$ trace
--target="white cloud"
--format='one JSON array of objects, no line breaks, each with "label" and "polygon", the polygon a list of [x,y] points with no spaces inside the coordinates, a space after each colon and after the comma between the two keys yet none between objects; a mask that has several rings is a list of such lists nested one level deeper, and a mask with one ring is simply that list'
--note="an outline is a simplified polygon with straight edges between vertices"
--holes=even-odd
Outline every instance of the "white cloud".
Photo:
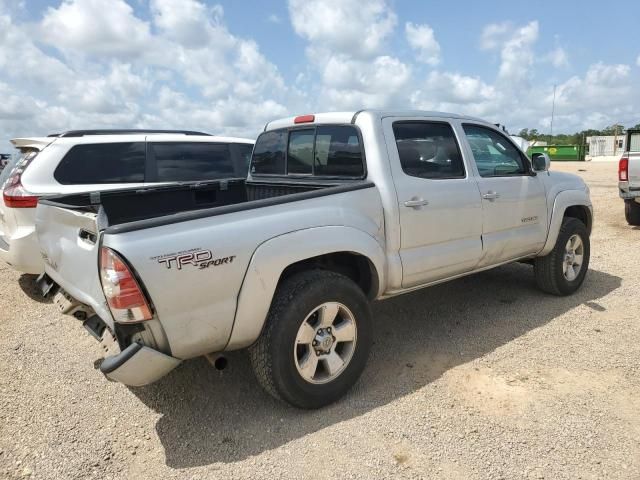
[{"label": "white cloud", "polygon": [[365,105],[371,108],[378,108],[385,107],[392,103],[410,80],[410,68],[395,58],[386,56],[378,56],[372,62],[368,62],[342,57],[333,57],[327,62],[323,74],[323,86],[327,94],[328,107],[335,110],[358,109]]},{"label": "white cloud", "polygon": [[[386,52],[387,42],[395,28],[398,19],[385,0],[374,0],[367,2],[356,0],[289,0],[289,10],[292,24],[297,34],[309,42],[306,51],[311,71],[319,73],[319,79],[306,84],[307,89],[317,93],[316,98],[305,110],[335,110],[356,109],[364,107],[379,108],[393,106],[401,107],[406,105],[406,95],[411,77],[411,67]],[[301,77],[306,79],[318,77],[312,74]],[[319,23],[318,18],[324,19]]]},{"label": "white cloud", "polygon": [[423,62],[433,66],[437,65],[440,61],[440,46],[435,37],[433,29],[428,24],[418,25],[408,22],[405,25],[405,34],[409,44],[418,54],[418,59]]},{"label": "white cloud", "polygon": [[289,11],[293,27],[296,33],[314,45],[320,45],[327,50],[337,54],[346,54],[355,57],[368,57],[376,55],[396,26],[397,17],[384,0],[371,0],[364,2],[353,0],[289,0]]},{"label": "white cloud", "polygon": [[255,42],[235,36],[225,26],[223,8],[194,0],[152,0],[149,6],[150,20],[142,20],[124,0],[65,0],[56,8],[49,8],[38,25],[19,24],[0,2],[0,69],[3,73],[0,89],[3,105],[0,109],[0,129],[7,136],[46,134],[71,128],[129,127],[187,128],[253,137],[268,120],[288,114],[290,106],[295,106],[302,96],[296,89],[287,86],[275,65],[266,59]]},{"label": "white cloud", "polygon": [[511,22],[504,22],[497,24],[490,24],[484,27],[481,35],[480,44],[481,49],[490,50],[497,48],[503,42],[504,38],[513,28]]},{"label": "white cloud", "polygon": [[[147,14],[139,14],[132,7],[134,0],[64,0],[43,12],[26,12],[29,7],[0,0],[0,129],[4,134],[2,150],[11,136],[45,134],[72,128],[128,127],[185,128],[229,135],[255,136],[266,122],[282,116],[313,111],[370,108],[415,108],[466,113],[509,125],[512,130],[524,127],[544,129],[550,119],[553,83],[558,84],[554,130],[571,131],[619,122],[635,125],[640,104],[637,69],[630,65],[594,63],[584,71],[567,78],[566,71],[549,68],[568,65],[568,54],[562,47],[540,52],[538,23],[498,23],[485,26],[478,41],[485,65],[494,65],[495,74],[450,70],[440,58],[440,47],[429,25],[408,23],[398,29],[396,16],[388,0],[359,1],[355,0],[289,0],[290,19],[296,34],[306,42],[306,61],[291,69],[291,80],[287,80],[254,40],[237,36],[227,26],[222,8],[201,0],[152,0],[135,4]],[[396,56],[390,46],[403,37],[416,53],[409,61]],[[420,63],[439,67],[424,76]],[[22,18],[42,18],[38,23],[21,23]]]},{"label": "white cloud", "polygon": [[278,24],[282,23],[282,19],[277,14],[273,13],[274,14],[270,14],[267,18],[267,21],[271,23]]},{"label": "white cloud", "polygon": [[503,80],[504,85],[510,87],[521,87],[521,83],[527,80],[530,68],[534,62],[533,46],[538,38],[539,26],[537,21],[533,21],[523,26],[517,27],[508,22],[504,23],[487,25],[483,30],[480,41],[480,47],[485,50],[499,50],[501,61],[498,74],[499,79]]},{"label": "white cloud", "polygon": [[640,55],[639,55],[636,61],[637,66],[640,66]]},{"label": "white cloud", "polygon": [[428,77],[424,87],[432,98],[436,98],[443,102],[454,103],[462,105],[478,102],[491,101],[496,100],[497,96],[496,89],[492,86],[485,83],[480,78],[467,76],[456,73],[448,73],[432,72]]},{"label": "white cloud", "polygon": [[151,47],[151,36],[148,23],[144,22],[133,15],[133,10],[124,0],[66,0],[57,8],[49,7],[41,23],[41,33],[43,40],[64,51],[86,54],[107,54],[113,56],[138,56]]},{"label": "white cloud", "polygon": [[568,55],[565,49],[561,47],[557,47],[545,56],[545,60],[547,61],[557,68],[568,67],[569,65]]}]

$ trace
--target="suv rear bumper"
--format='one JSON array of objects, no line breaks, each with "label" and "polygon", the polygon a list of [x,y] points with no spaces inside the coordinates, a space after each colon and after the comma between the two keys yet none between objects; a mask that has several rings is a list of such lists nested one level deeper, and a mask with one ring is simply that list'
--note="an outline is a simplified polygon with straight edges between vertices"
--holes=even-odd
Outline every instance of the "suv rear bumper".
[{"label": "suv rear bumper", "polygon": [[44,263],[41,256],[36,234],[35,228],[29,227],[23,227],[16,230],[10,238],[0,234],[0,259],[8,264],[15,270],[30,274],[40,274],[44,272]]}]

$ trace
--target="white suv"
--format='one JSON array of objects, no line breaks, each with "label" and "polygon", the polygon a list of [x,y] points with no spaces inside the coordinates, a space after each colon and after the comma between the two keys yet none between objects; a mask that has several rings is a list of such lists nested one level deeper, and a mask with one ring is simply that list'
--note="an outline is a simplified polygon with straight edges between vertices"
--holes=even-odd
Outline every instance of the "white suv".
[{"label": "white suv", "polygon": [[163,183],[200,181],[246,177],[254,141],[240,138],[218,137],[191,131],[139,130],[83,130],[36,138],[20,138],[11,140],[12,144],[21,151],[21,156],[0,174],[0,188],[3,194],[0,203],[0,258],[15,269],[26,273],[39,274],[45,271],[35,232],[35,212],[39,197],[47,195],[117,189]]}]

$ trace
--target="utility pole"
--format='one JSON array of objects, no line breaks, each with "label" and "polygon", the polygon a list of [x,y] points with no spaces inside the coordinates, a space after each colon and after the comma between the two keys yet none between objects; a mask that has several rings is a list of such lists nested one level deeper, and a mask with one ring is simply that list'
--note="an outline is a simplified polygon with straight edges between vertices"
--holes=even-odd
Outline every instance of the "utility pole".
[{"label": "utility pole", "polygon": [[553,136],[553,126],[555,109],[556,89],[556,84],[554,84],[553,93],[552,110],[551,117],[550,136]]}]

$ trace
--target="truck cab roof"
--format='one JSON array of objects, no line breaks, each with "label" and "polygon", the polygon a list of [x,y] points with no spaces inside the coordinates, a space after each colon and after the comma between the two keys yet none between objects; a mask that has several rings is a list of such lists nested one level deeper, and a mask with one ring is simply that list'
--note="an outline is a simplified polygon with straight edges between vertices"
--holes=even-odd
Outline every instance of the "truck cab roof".
[{"label": "truck cab roof", "polygon": [[382,120],[382,118],[395,117],[410,117],[453,118],[463,120],[469,120],[489,125],[495,128],[495,125],[478,118],[452,113],[432,111],[412,110],[387,110],[365,109],[364,110],[340,112],[326,112],[309,114],[284,118],[272,121],[265,125],[264,131],[267,131],[307,124],[344,124],[355,123],[359,116],[366,115],[374,119]]}]

